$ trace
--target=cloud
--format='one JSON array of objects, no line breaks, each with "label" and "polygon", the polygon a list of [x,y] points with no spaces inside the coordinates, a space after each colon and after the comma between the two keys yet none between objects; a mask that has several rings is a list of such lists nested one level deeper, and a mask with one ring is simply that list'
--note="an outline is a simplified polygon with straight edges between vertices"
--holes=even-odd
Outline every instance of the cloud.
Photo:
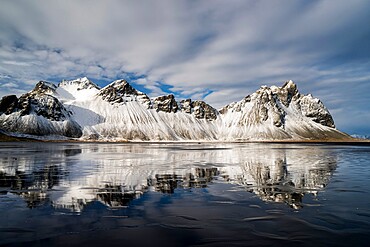
[{"label": "cloud", "polygon": [[[133,83],[147,91],[152,96],[176,91],[179,98],[201,97],[218,107],[242,98],[258,89],[261,84],[280,84],[289,79],[295,80],[303,93],[312,93],[323,100],[332,111],[339,127],[350,132],[353,123],[348,119],[357,119],[359,127],[370,121],[368,110],[363,110],[370,102],[365,93],[370,91],[370,75],[368,59],[370,55],[370,14],[370,2],[358,0],[349,2],[344,0],[332,1],[220,1],[151,1],[37,1],[21,1],[4,1],[0,10],[0,83],[16,83],[20,92],[27,91],[39,80],[53,80],[70,79],[81,76],[108,82],[120,78],[126,78],[131,74]],[[0,96],[9,92],[1,86]],[[365,119],[356,118],[358,113]]]},{"label": "cloud", "polygon": [[137,84],[135,85],[140,85],[151,92],[150,96],[154,97],[166,94],[161,88],[161,86],[159,82],[152,81],[147,78],[140,78],[133,81]]},{"label": "cloud", "polygon": [[11,83],[8,83],[2,84],[2,87],[13,88],[17,88],[18,86],[18,84],[10,82]]}]

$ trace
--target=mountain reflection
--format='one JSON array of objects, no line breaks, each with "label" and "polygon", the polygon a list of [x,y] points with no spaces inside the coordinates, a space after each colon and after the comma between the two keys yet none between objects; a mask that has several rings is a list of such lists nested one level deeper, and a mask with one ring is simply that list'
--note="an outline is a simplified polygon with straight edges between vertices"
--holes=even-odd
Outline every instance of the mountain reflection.
[{"label": "mountain reflection", "polygon": [[195,168],[193,173],[187,173],[185,176],[173,174],[156,174],[154,178],[148,179],[148,185],[154,188],[156,192],[169,193],[174,193],[174,190],[179,187],[184,188],[203,188],[207,187],[207,184],[212,181],[213,177],[214,177],[220,174],[217,168]]},{"label": "mountain reflection", "polygon": [[277,159],[269,163],[253,162],[245,162],[245,164],[235,167],[225,169],[225,178],[232,182],[240,185],[244,185],[246,189],[256,194],[264,201],[284,202],[294,208],[300,208],[304,194],[311,193],[316,195],[318,191],[327,185],[332,174],[336,167],[336,161],[334,157],[326,157],[325,160],[319,160],[314,163],[310,163],[310,159],[306,160],[301,159],[295,160],[292,156],[288,165],[286,159]]},{"label": "mountain reflection", "polygon": [[[235,184],[237,188],[253,192],[264,201],[282,202],[294,208],[300,208],[305,194],[310,193],[315,194],[327,185],[332,174],[336,167],[336,154],[320,146],[249,144],[200,145],[194,144],[63,144],[41,144],[12,144],[16,146],[2,147],[0,153],[0,193],[11,193],[21,196],[30,208],[50,203],[54,207],[79,212],[90,202],[98,201],[109,207],[124,207],[147,191],[154,191],[164,193],[174,193],[177,188],[205,188],[215,180]],[[13,149],[17,150],[16,156]]]}]

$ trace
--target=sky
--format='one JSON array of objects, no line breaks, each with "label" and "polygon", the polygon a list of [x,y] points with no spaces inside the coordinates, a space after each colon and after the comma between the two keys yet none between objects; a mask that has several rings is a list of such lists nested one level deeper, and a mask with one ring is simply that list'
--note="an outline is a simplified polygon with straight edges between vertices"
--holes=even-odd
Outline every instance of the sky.
[{"label": "sky", "polygon": [[219,0],[205,1],[165,0],[107,1],[84,0],[44,1],[0,0],[0,96],[11,94],[20,95],[32,89],[38,81],[45,80],[57,83],[64,79],[69,80],[86,76],[100,86],[104,86],[116,79],[126,79],[135,87],[152,97],[172,93],[179,99],[188,98],[203,100],[217,108],[241,99],[254,92],[262,85],[281,85],[287,80],[293,80],[301,92],[321,99],[332,115],[338,129],[351,134],[370,134],[370,1],[364,0],[307,1],[293,0],[266,1],[262,0]]}]

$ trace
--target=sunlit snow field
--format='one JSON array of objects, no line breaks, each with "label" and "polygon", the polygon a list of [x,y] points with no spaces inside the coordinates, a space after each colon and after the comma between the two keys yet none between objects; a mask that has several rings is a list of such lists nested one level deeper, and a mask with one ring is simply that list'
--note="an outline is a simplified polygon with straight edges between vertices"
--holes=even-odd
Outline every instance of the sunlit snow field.
[{"label": "sunlit snow field", "polygon": [[345,146],[310,144],[183,144],[178,143],[166,144],[42,143],[0,143],[0,245],[15,246],[83,246],[248,246],[366,246],[370,241],[370,146]]}]

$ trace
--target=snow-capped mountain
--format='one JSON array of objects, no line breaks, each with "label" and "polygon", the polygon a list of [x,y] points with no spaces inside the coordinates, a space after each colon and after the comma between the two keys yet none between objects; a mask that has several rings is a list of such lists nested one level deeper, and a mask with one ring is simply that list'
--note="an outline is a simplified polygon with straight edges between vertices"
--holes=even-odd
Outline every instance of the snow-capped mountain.
[{"label": "snow-capped mountain", "polygon": [[48,82],[40,81],[33,90],[18,98],[14,95],[4,96],[0,102],[0,128],[10,132],[35,135],[56,135],[77,138],[84,140],[169,140],[173,141],[190,140],[222,140],[226,141],[251,140],[272,140],[333,139],[347,139],[349,136],[335,129],[334,121],[322,102],[311,95],[303,95],[299,93],[297,87],[292,81],[288,81],[281,87],[271,87],[263,86],[254,93],[237,102],[232,103],[224,107],[219,111],[202,101],[188,99],[177,102],[173,94],[158,97],[150,99],[146,94],[135,89],[126,80],[116,80],[102,89],[85,77],[70,81],[63,81],[57,86]]},{"label": "snow-capped mountain", "polygon": [[353,134],[350,136],[357,139],[370,140],[370,135],[363,135],[357,134]]},{"label": "snow-capped mountain", "polygon": [[14,95],[4,96],[0,102],[0,128],[10,132],[22,133],[34,135],[60,135],[70,137],[80,137],[82,134],[81,126],[75,121],[71,115],[72,113],[66,109],[64,105],[57,98],[53,96],[56,92],[57,87],[53,84],[43,81],[39,81],[33,90],[25,94],[18,98]]},{"label": "snow-capped mountain", "polygon": [[272,87],[263,86],[253,94],[247,96],[241,101],[232,103],[222,108],[220,111],[223,120],[220,129],[220,135],[229,139],[247,139],[251,136],[258,139],[300,139],[304,138],[313,139],[342,138],[347,136],[336,130],[333,119],[329,112],[320,100],[310,95],[301,95],[293,81],[288,81],[281,87],[272,86]]}]

